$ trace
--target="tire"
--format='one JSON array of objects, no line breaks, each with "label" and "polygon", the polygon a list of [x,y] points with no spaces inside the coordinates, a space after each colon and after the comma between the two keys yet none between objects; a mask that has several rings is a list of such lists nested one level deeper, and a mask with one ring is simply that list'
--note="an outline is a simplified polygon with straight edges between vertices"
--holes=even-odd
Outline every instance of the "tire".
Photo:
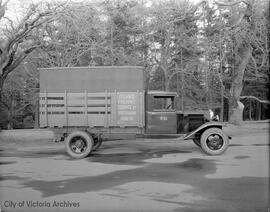
[{"label": "tire", "polygon": [[81,131],[75,131],[68,135],[68,136],[65,143],[66,151],[70,156],[76,159],[80,159],[84,158],[89,155],[93,148],[94,141],[92,137],[92,136],[85,132]]},{"label": "tire", "polygon": [[229,140],[227,135],[219,128],[209,128],[202,133],[200,141],[201,147],[204,152],[210,155],[219,155],[225,152],[227,149],[229,145]]},{"label": "tire", "polygon": [[99,150],[97,149],[101,146],[102,142],[102,139],[100,139],[94,143],[93,150],[94,151]]}]

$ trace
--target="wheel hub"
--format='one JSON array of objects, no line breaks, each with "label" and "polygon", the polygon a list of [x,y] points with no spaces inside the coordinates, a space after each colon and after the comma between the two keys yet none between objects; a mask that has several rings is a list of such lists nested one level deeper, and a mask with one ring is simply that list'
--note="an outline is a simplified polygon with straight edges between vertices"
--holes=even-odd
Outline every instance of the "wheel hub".
[{"label": "wheel hub", "polygon": [[80,137],[76,137],[76,139],[75,137],[71,143],[71,148],[73,151],[73,152],[77,153],[81,153],[85,151],[86,147],[87,146],[85,141]]},{"label": "wheel hub", "polygon": [[82,149],[81,148],[83,147],[84,143],[80,138],[79,141],[78,139],[75,143],[76,148]]},{"label": "wheel hub", "polygon": [[210,137],[209,135],[208,142],[209,140],[208,144],[209,148],[216,150],[220,149],[222,146],[223,141],[220,137],[219,135],[211,135]]}]

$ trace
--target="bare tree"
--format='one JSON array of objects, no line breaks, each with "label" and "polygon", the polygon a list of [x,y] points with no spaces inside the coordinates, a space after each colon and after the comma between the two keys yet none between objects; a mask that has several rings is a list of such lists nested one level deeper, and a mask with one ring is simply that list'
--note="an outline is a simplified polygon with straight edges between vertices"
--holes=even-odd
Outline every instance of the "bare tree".
[{"label": "bare tree", "polygon": [[[267,38],[265,37],[262,39],[266,39],[266,42],[261,40],[262,35],[260,34],[265,30],[259,29],[258,31],[257,24],[263,20],[260,16],[262,12],[263,7],[258,7],[259,3],[252,0],[242,0],[238,1],[231,1],[227,2],[221,1],[214,1],[219,8],[223,8],[230,11],[229,16],[229,24],[226,29],[227,32],[231,39],[232,47],[232,51],[234,58],[233,70],[232,77],[231,86],[229,94],[229,103],[230,107],[229,114],[229,122],[236,124],[241,124],[242,121],[243,105],[240,101],[242,91],[243,87],[243,82],[244,76],[250,60],[254,60],[253,54],[252,54],[255,49],[261,51],[262,60],[261,64],[264,64],[267,59],[268,52],[263,49],[261,45],[267,44]],[[267,5],[267,1],[263,2]]]},{"label": "bare tree", "polygon": [[77,66],[88,66],[95,62],[92,60],[94,59],[96,50],[102,47],[98,46],[101,43],[102,39],[100,35],[100,25],[101,25],[98,13],[94,8],[94,6],[90,3],[79,4],[75,3],[71,3],[66,6],[65,10],[57,20],[52,23],[48,24],[44,27],[44,33],[47,39],[43,41],[43,44],[38,55],[38,58],[41,63],[41,67],[62,66],[62,67]]},{"label": "bare tree", "polygon": [[[170,2],[166,2],[154,4],[153,10],[152,27],[151,25],[152,31],[150,34],[153,37],[152,42],[153,49],[151,51],[153,56],[152,57],[156,63],[156,67],[161,70],[164,76],[163,79],[163,90],[170,90],[170,83],[172,79],[176,77],[179,72],[182,77],[182,81],[184,81],[183,77],[184,71],[187,74],[192,74],[184,65],[176,64],[178,60],[179,61],[183,61],[182,51],[189,52],[195,51],[196,47],[193,46],[196,45],[196,21],[199,19],[200,15],[196,14],[199,8],[205,5],[207,1],[200,1],[194,5],[183,2],[177,3],[172,1]],[[188,62],[192,63],[191,61]]]},{"label": "bare tree", "polygon": [[9,74],[32,52],[41,45],[40,41],[35,39],[31,36],[34,31],[40,29],[44,24],[54,20],[56,16],[56,13],[60,6],[52,7],[51,5],[47,5],[46,9],[42,8],[40,4],[31,4],[19,21],[14,21],[6,16],[6,12],[7,8],[8,0],[4,2],[0,0],[0,22],[2,26],[1,32],[0,49],[0,101],[2,95],[4,82]]}]

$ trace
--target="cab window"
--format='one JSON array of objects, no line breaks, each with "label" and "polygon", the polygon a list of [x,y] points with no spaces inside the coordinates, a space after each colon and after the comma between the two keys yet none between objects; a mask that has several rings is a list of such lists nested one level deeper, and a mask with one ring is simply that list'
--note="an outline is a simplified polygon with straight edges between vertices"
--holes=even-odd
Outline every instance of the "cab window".
[{"label": "cab window", "polygon": [[174,96],[154,96],[154,110],[175,110],[174,101]]}]

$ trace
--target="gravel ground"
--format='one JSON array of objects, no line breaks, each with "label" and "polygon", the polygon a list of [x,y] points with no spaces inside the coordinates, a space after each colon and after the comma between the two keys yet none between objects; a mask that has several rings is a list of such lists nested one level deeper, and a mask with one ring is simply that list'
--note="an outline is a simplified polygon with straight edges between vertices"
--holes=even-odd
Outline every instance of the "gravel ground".
[{"label": "gravel ground", "polygon": [[240,211],[247,212],[265,212],[269,206],[269,137],[267,124],[251,124],[240,127],[227,126],[227,132],[233,136],[228,149],[222,156],[207,156],[190,141],[185,141],[177,139],[152,139],[120,140],[105,142],[98,151],[94,152],[91,156],[81,160],[75,160],[66,155],[63,143],[54,143],[50,141],[53,136],[52,132],[45,130],[24,130],[4,131],[0,132],[0,201],[3,211],[121,211],[148,211],[215,212],[236,212]]}]

